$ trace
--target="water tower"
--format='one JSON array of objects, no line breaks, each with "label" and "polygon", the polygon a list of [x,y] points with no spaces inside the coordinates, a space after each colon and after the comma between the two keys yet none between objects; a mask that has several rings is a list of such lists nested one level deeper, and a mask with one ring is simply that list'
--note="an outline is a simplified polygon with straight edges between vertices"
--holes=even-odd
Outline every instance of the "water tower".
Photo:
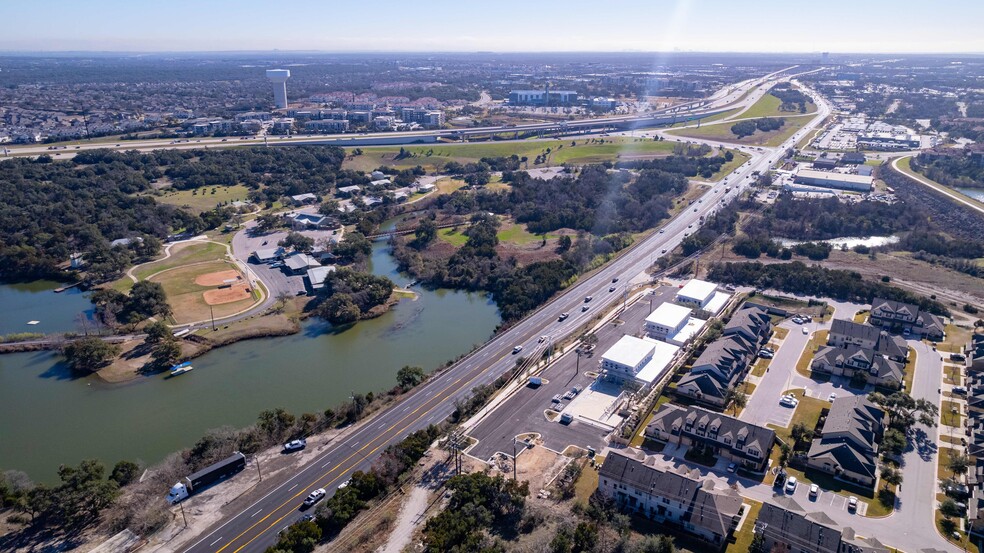
[{"label": "water tower", "polygon": [[266,70],[266,76],[273,84],[274,102],[275,108],[286,109],[288,106],[286,91],[286,81],[290,76],[290,71],[283,69]]}]

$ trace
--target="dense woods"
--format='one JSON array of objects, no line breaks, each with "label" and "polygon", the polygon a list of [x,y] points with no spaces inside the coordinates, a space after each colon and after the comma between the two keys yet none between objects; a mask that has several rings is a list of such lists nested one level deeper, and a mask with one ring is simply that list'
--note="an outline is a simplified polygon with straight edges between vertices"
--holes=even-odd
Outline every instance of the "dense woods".
[{"label": "dense woods", "polygon": [[980,153],[976,156],[964,155],[962,151],[956,150],[955,155],[945,156],[930,155],[925,153],[917,155],[910,163],[913,168],[933,181],[953,187],[984,187],[984,166],[981,162]]},{"label": "dense woods", "polygon": [[[180,190],[209,185],[243,184],[251,188],[250,197],[260,203],[272,202],[283,196],[310,192],[324,195],[337,186],[367,182],[367,176],[340,170],[343,150],[331,147],[301,147],[293,148],[253,148],[210,150],[162,150],[148,153],[96,150],[80,152],[71,162],[53,162],[13,159],[0,162],[0,282],[60,276],[59,264],[67,262],[73,253],[83,254],[91,280],[99,281],[117,278],[132,262],[158,254],[162,239],[175,232],[197,233],[223,224],[231,214],[225,208],[194,215],[179,208],[158,203],[150,194],[155,184],[167,183]],[[130,239],[130,244],[114,247],[109,244],[116,239]]]},{"label": "dense woods", "polygon": [[742,229],[749,235],[762,235],[800,240],[823,240],[846,236],[885,236],[916,228],[925,222],[925,214],[917,207],[870,201],[858,202],[841,202],[836,197],[824,198],[793,198],[791,194],[781,194],[761,217],[751,219]]}]

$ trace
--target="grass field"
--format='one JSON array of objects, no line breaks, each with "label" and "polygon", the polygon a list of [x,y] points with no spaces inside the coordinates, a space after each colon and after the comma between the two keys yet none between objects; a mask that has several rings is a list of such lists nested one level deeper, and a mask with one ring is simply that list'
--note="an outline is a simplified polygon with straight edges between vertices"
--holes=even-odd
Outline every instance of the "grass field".
[{"label": "grass field", "polygon": [[462,231],[464,229],[448,228],[439,229],[438,234],[439,238],[458,247],[464,246],[468,238]]},{"label": "grass field", "polygon": [[719,181],[730,174],[741,165],[743,164],[751,158],[751,156],[743,152],[731,150],[734,155],[732,161],[728,162],[721,166],[720,170],[713,174],[711,178],[707,179],[708,181],[715,182]]},{"label": "grass field", "polygon": [[[547,159],[541,166],[554,166],[569,163],[579,164],[600,162],[619,158],[652,157],[672,154],[673,142],[626,137],[603,138],[604,143],[589,143],[592,139],[576,138],[571,139],[451,144],[443,143],[402,147],[411,155],[400,159],[395,159],[401,149],[397,146],[361,147],[363,155],[347,157],[342,167],[346,169],[370,171],[384,165],[399,168],[412,168],[420,164],[424,169],[432,171],[452,160],[461,163],[477,162],[483,157],[507,157],[513,155],[529,158],[526,168],[535,168],[534,159],[550,149]],[[347,149],[350,155],[352,149]]]},{"label": "grass field", "polygon": [[960,405],[955,402],[947,401],[943,401],[940,408],[941,425],[949,426],[957,428],[961,428],[961,420],[962,418]]},{"label": "grass field", "polygon": [[803,351],[796,365],[796,371],[803,376],[812,377],[812,372],[810,368],[813,358],[814,353],[823,345],[825,345],[827,340],[828,330],[819,330],[811,337]]},{"label": "grass field", "polygon": [[[187,242],[171,246],[171,257],[140,265],[134,268],[133,274],[139,280],[144,280],[156,273],[184,265],[208,261],[222,260],[226,258],[226,249],[220,244],[209,242]],[[125,293],[129,291],[133,284],[131,279],[125,276],[111,284],[112,288]]]},{"label": "grass field", "polygon": [[698,128],[693,128],[672,130],[666,132],[675,136],[723,141],[743,144],[773,147],[780,144],[794,134],[807,123],[812,120],[812,116],[808,115],[803,116],[799,115],[792,116],[786,115],[783,127],[777,130],[765,132],[757,131],[752,135],[739,138],[729,130],[734,123],[730,122],[709,125]]},{"label": "grass field", "polygon": [[227,273],[232,270],[238,271],[233,263],[226,261],[205,261],[164,270],[152,275],[148,280],[161,283],[174,312],[174,323],[181,324],[209,319],[214,313],[214,317],[224,317],[241,311],[253,304],[253,296],[226,303],[219,303],[210,307],[203,297],[203,293],[218,290],[217,285],[209,286],[196,283],[196,279],[214,273]]},{"label": "grass field", "polygon": [[[536,235],[529,232],[524,225],[515,223],[505,223],[497,234],[500,242],[509,243],[520,245],[527,245],[542,241],[543,237],[540,235]],[[557,238],[557,235],[547,234],[547,239]]]},{"label": "grass field", "polygon": [[178,191],[165,188],[163,195],[155,197],[159,202],[185,208],[195,213],[200,213],[211,210],[221,203],[246,200],[249,190],[243,185],[230,186],[204,187],[194,190],[184,190]]},{"label": "grass field", "polygon": [[741,529],[733,535],[735,542],[729,543],[726,549],[726,553],[745,553],[751,550],[751,545],[754,538],[754,524],[762,507],[763,503],[745,498],[744,502],[750,506],[749,512]]}]

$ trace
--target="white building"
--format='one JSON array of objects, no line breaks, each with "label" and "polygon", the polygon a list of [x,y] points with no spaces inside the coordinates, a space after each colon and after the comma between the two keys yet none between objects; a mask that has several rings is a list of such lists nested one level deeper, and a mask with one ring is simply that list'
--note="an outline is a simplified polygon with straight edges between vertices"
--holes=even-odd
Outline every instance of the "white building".
[{"label": "white building", "polygon": [[730,298],[730,294],[718,291],[716,284],[696,279],[693,279],[677,292],[676,301],[681,304],[706,311],[715,315],[720,312]]},{"label": "white building", "polygon": [[691,308],[667,302],[662,304],[645,319],[645,330],[650,337],[659,340],[678,346],[685,346],[703,327],[708,322],[691,316]]},{"label": "white building", "polygon": [[646,338],[637,338],[633,336],[624,336],[602,355],[601,368],[604,379],[618,383],[633,382],[643,387],[649,386],[661,376],[674,360],[680,348],[671,344]]},{"label": "white building", "polygon": [[324,288],[328,275],[336,271],[336,267],[332,264],[327,266],[318,266],[307,269],[306,274],[311,287],[314,290],[318,290]]}]

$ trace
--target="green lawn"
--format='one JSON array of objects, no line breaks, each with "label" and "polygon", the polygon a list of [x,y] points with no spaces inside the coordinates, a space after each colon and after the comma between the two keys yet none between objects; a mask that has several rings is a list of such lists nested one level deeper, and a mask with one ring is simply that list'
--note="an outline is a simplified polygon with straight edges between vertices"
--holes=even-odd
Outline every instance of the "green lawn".
[{"label": "green lawn", "polygon": [[[147,263],[136,267],[133,273],[138,280],[145,280],[150,276],[161,271],[184,265],[206,261],[225,259],[226,249],[220,244],[209,242],[175,246],[172,251],[172,255],[166,259]],[[133,282],[129,277],[124,277],[112,283],[109,287],[125,293],[129,291],[132,286]]]},{"label": "green lawn", "polygon": [[726,553],[745,553],[750,550],[752,541],[754,537],[754,524],[762,507],[762,503],[754,500],[744,499],[745,503],[750,506],[749,512],[741,529],[733,536],[734,542],[727,544]]},{"label": "green lawn", "polygon": [[461,230],[453,228],[446,228],[438,230],[438,237],[443,240],[459,247],[464,246],[468,238]]},{"label": "green lawn", "polygon": [[958,403],[949,401],[943,401],[940,408],[941,424],[957,428],[961,428],[961,422],[962,418],[960,405]]},{"label": "green lawn", "polygon": [[798,373],[804,376],[813,377],[810,367],[815,353],[821,346],[825,345],[827,340],[828,330],[821,330],[816,332],[811,337],[803,351],[800,358],[797,363],[795,368]]},{"label": "green lawn", "polygon": [[813,115],[787,115],[783,117],[785,121],[783,127],[777,130],[765,132],[757,131],[752,135],[740,138],[731,132],[732,122],[721,123],[693,128],[679,129],[668,131],[666,133],[676,136],[724,141],[745,144],[774,147],[780,144],[794,134],[807,123],[813,119]]},{"label": "green lawn", "polygon": [[778,117],[782,117],[794,115],[802,115],[816,112],[816,105],[812,103],[807,105],[807,111],[802,114],[797,111],[780,111],[781,100],[771,94],[766,94],[746,111],[739,116],[739,118]]},{"label": "green lawn", "polygon": [[[597,490],[599,478],[599,471],[588,464],[584,464],[581,474],[575,484],[575,501],[587,505],[589,497]],[[596,457],[596,462],[599,467],[603,463],[604,457]]]},{"label": "green lawn", "polygon": [[[443,143],[402,147],[409,154],[401,159],[396,159],[401,147],[395,146],[361,147],[363,155],[347,157],[342,168],[366,171],[371,171],[383,165],[399,168],[412,168],[418,165],[432,171],[450,161],[462,163],[477,162],[483,157],[507,157],[513,155],[529,158],[524,170],[537,167],[533,162],[538,155],[547,154],[547,161],[539,166],[557,166],[568,162],[576,164],[593,163],[620,158],[666,155],[672,154],[674,142],[628,137],[615,137],[593,138],[572,137],[571,139],[511,141],[448,144]],[[353,148],[346,148],[350,155]]]},{"label": "green lawn", "polygon": [[[500,242],[506,242],[521,245],[527,245],[542,241],[542,235],[536,235],[529,232],[523,224],[507,223],[501,228],[497,234]],[[557,238],[557,235],[547,234],[547,239]]]},{"label": "green lawn", "polygon": [[751,156],[743,152],[733,150],[729,150],[734,154],[733,160],[722,165],[720,170],[715,173],[707,180],[711,182],[716,182],[731,174],[736,169],[741,165],[750,159]]},{"label": "green lawn", "polygon": [[804,396],[804,390],[800,388],[784,391],[783,395],[791,393],[799,400],[797,407],[788,427],[779,427],[775,425],[768,425],[775,430],[778,437],[792,446],[791,434],[791,430],[794,425],[798,423],[804,423],[811,429],[815,427],[819,419],[821,412],[824,408],[829,408],[831,404],[825,400]]},{"label": "green lawn", "polygon": [[163,194],[155,197],[159,202],[180,207],[184,207],[195,213],[200,213],[214,209],[218,204],[236,201],[246,201],[249,189],[242,185],[233,186],[207,186],[193,190],[176,190],[166,189],[162,190]]}]

